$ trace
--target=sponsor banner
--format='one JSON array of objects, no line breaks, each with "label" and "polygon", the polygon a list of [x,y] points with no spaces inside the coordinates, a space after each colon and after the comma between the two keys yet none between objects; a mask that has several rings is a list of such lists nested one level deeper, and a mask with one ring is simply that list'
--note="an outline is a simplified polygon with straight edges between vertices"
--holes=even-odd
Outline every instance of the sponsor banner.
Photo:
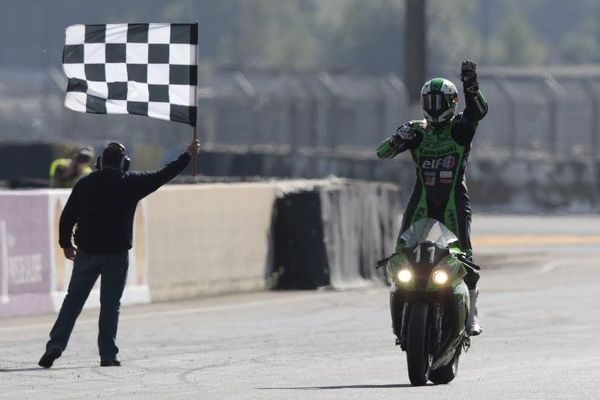
[{"label": "sponsor banner", "polygon": [[48,197],[47,193],[36,191],[8,191],[0,193],[0,316],[26,315],[40,313],[51,312],[53,308],[50,294],[52,276],[48,234],[50,230],[47,211]]},{"label": "sponsor banner", "polygon": [[[121,302],[123,304],[150,303],[150,294],[147,279],[147,221],[145,201],[141,201],[137,208],[134,221],[134,242],[129,254],[129,268],[127,281]],[[69,190],[52,190],[50,195],[48,204],[51,229],[49,233],[51,240],[51,256],[52,286],[52,296],[55,310],[59,309],[66,293],[72,272],[73,262],[65,258],[64,254],[58,243],[59,222],[61,214],[70,192]],[[99,299],[100,278],[93,289],[86,303],[86,307],[96,307],[100,306]]]},{"label": "sponsor banner", "polygon": [[[33,190],[29,191],[8,191],[0,192],[0,317],[48,313],[59,310],[67,290],[73,267],[73,263],[65,258],[62,250],[58,244],[58,231],[60,216],[69,194],[69,190]],[[121,304],[148,303],[150,299],[148,280],[146,203],[142,201],[137,208],[134,225],[134,246],[130,252],[130,262],[127,282]],[[99,306],[99,280],[88,299],[86,307]]]},{"label": "sponsor banner", "polygon": [[452,171],[440,171],[440,178],[443,179],[451,179],[453,175]]}]

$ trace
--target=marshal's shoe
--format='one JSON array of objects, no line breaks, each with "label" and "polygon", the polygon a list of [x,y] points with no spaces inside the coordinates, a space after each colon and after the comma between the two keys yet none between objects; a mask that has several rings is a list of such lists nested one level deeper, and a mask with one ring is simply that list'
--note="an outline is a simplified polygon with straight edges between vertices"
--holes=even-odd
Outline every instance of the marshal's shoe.
[{"label": "marshal's shoe", "polygon": [[62,352],[60,349],[56,348],[51,348],[46,350],[46,351],[39,361],[38,364],[40,366],[47,369],[51,367],[53,364],[53,362],[61,356]]},{"label": "marshal's shoe", "polygon": [[119,367],[121,366],[121,362],[119,360],[115,359],[107,359],[105,360],[101,360],[100,366],[103,367]]}]

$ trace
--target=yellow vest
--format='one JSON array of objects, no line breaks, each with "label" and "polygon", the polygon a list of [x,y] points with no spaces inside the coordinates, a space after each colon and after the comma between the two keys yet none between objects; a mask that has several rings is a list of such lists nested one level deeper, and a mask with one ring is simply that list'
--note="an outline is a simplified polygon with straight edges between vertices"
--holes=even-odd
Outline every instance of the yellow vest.
[{"label": "yellow vest", "polygon": [[72,161],[71,159],[61,158],[62,159],[57,159],[52,162],[50,168],[49,175],[51,182],[51,187],[56,188],[69,188],[73,187],[77,180],[83,176],[87,175],[93,171],[90,166],[84,166],[81,176],[75,176],[70,178],[66,178],[63,176],[70,166]]}]

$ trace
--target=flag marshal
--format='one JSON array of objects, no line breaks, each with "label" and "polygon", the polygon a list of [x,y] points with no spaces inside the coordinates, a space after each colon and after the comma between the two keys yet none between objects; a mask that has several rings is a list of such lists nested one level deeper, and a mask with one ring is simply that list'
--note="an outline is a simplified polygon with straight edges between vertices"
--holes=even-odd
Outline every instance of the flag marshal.
[{"label": "flag marshal", "polygon": [[146,23],[136,24],[71,25],[67,28],[63,58],[63,68],[68,80],[65,102],[67,108],[80,112],[104,114],[132,114],[185,123],[196,127],[197,56],[198,30],[197,24]]}]

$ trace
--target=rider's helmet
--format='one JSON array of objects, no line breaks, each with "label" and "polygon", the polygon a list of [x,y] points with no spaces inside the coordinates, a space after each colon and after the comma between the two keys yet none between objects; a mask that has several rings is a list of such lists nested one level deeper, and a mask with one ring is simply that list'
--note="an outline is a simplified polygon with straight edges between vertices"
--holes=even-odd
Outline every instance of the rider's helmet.
[{"label": "rider's helmet", "polygon": [[423,85],[421,92],[421,103],[426,120],[431,124],[435,126],[444,126],[454,117],[458,102],[458,92],[455,85],[449,80],[442,78],[434,78]]}]

